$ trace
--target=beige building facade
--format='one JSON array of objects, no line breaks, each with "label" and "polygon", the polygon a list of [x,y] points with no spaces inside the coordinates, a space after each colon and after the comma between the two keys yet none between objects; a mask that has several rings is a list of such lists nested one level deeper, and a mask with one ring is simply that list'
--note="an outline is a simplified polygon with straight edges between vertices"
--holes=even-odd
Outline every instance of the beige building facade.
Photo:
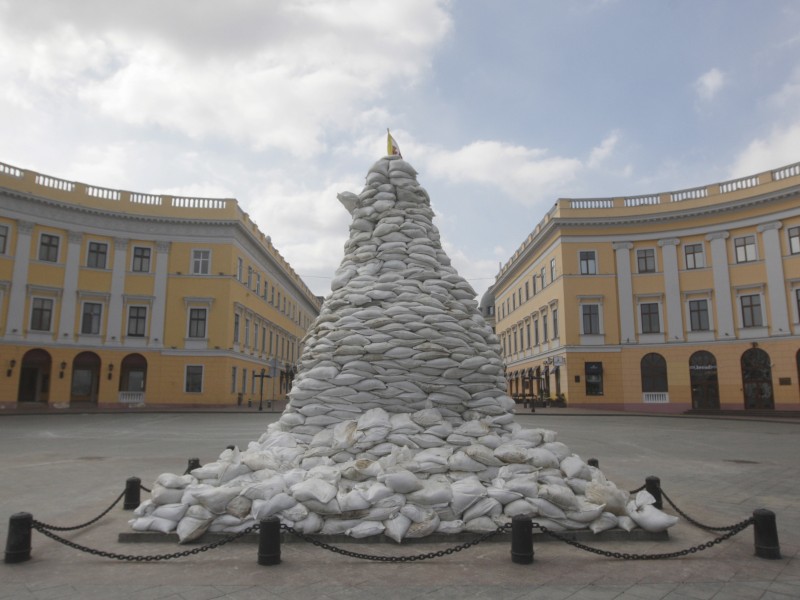
[{"label": "beige building facade", "polygon": [[60,179],[0,163],[0,378],[0,407],[31,405],[43,407],[149,405],[191,406],[250,405],[284,399],[291,383],[305,332],[317,315],[322,304],[235,200],[154,195],[103,188]]},{"label": "beige building facade", "polygon": [[502,344],[510,393],[521,402],[565,402],[570,406],[660,412],[683,412],[689,410],[800,410],[800,163],[743,178],[686,190],[631,197],[587,199],[560,199],[501,269],[494,285],[496,331]]}]

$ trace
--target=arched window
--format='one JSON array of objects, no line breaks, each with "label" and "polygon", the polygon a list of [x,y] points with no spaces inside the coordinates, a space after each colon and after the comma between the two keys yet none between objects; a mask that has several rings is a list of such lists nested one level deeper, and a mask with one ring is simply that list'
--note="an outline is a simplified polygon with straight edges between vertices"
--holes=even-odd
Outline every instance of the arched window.
[{"label": "arched window", "polygon": [[667,371],[667,367],[666,360],[659,353],[648,353],[641,359],[641,371],[642,393],[663,392],[668,392]]}]

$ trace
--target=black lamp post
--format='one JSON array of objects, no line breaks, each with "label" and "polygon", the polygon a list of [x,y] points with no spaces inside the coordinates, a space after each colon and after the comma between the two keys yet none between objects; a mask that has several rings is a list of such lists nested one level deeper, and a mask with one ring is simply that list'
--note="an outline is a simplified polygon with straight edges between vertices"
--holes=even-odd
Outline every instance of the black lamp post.
[{"label": "black lamp post", "polygon": [[260,373],[259,377],[260,379],[260,394],[259,411],[263,411],[263,380],[265,376],[265,368],[262,367]]}]

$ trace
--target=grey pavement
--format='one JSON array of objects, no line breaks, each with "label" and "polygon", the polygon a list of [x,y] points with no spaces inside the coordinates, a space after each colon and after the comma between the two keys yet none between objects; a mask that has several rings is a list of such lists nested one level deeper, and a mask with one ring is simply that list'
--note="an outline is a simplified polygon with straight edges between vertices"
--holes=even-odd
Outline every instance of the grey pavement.
[{"label": "grey pavement", "polygon": [[[776,512],[783,559],[767,560],[754,557],[753,528],[708,549],[678,558],[654,561],[628,561],[595,555],[555,541],[536,542],[533,565],[515,565],[510,559],[510,544],[502,541],[481,544],[441,558],[410,563],[364,561],[328,552],[306,543],[283,544],[281,565],[266,567],[257,565],[257,545],[241,541],[192,556],[163,562],[120,562],[79,552],[33,532],[32,559],[26,563],[0,566],[0,599],[117,599],[158,600],[263,599],[288,600],[315,598],[335,600],[377,599],[545,599],[549,600],[652,599],[800,599],[800,465],[800,425],[799,421],[629,415],[555,409],[517,416],[520,424],[556,430],[560,440],[584,458],[597,458],[603,471],[623,489],[637,489],[648,475],[659,475],[664,490],[685,513],[709,525],[733,525],[761,507]],[[230,412],[212,413],[145,413],[9,415],[0,416],[0,538],[6,541],[8,517],[19,511],[31,512],[37,520],[56,525],[78,524],[97,516],[121,493],[128,476],[138,476],[147,487],[162,472],[183,473],[190,457],[212,462],[228,444],[245,445],[259,436],[278,413]],[[131,515],[119,506],[95,525],[61,535],[79,544],[119,554],[163,554],[194,548],[167,542],[128,545],[117,541]],[[600,540],[585,543],[612,552],[647,554],[673,552],[705,543],[717,537],[680,520],[665,541]],[[456,544],[439,543],[393,544],[346,543],[341,547],[375,555],[409,555],[442,550]]]}]

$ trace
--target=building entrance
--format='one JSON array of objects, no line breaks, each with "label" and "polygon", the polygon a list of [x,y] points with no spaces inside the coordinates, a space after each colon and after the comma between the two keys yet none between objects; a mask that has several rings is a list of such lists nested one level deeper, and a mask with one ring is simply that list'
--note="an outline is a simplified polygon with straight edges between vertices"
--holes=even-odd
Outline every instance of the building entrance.
[{"label": "building entrance", "polygon": [[719,390],[716,359],[712,353],[705,351],[698,351],[691,355],[689,362],[690,378],[693,409],[720,409]]},{"label": "building entrance", "polygon": [[768,354],[759,348],[751,348],[744,353],[741,358],[741,364],[745,409],[774,409],[774,401],[770,359]]},{"label": "building entrance", "polygon": [[75,357],[73,361],[70,403],[97,403],[99,386],[101,361],[99,356],[92,352],[82,352]]},{"label": "building entrance", "polygon": [[49,399],[49,391],[52,362],[51,356],[47,351],[40,349],[34,349],[27,352],[22,359],[18,392],[18,402],[36,402],[47,403]]}]

